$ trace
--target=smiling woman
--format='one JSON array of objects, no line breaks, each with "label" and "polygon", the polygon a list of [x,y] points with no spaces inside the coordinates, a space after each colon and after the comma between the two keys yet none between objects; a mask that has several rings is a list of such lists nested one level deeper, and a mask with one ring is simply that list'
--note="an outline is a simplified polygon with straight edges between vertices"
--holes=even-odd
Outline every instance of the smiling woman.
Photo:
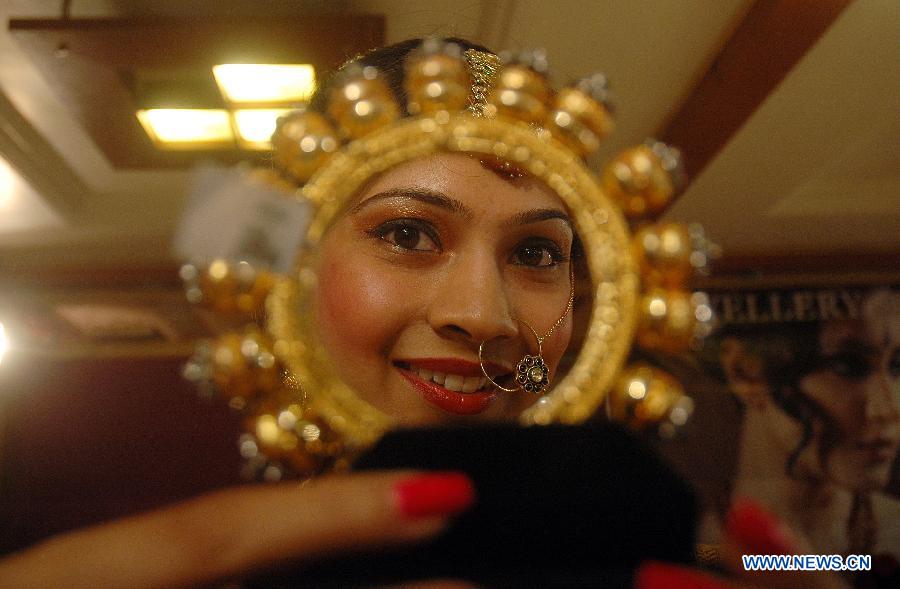
[{"label": "smiling woman", "polygon": [[444,423],[455,415],[476,415],[492,419],[512,419],[537,400],[537,396],[499,392],[482,373],[477,353],[480,343],[505,342],[487,372],[496,382],[511,377],[521,355],[518,350],[531,336],[518,321],[522,321],[544,334],[562,320],[554,334],[542,344],[545,359],[552,375],[569,341],[572,323],[567,304],[571,294],[570,269],[574,235],[566,209],[555,193],[533,178],[505,178],[476,158],[463,154],[440,154],[392,168],[368,186],[355,204],[332,226],[323,239],[318,297],[319,329],[343,379],[367,401],[405,426]]},{"label": "smiling woman", "polygon": [[[526,54],[530,66],[515,61],[501,71],[495,55],[453,44],[415,41],[373,52],[353,63],[321,87],[311,104],[335,119],[341,131],[330,131],[321,115],[308,111],[284,119],[275,135],[276,162],[295,182],[306,183],[299,194],[316,208],[294,278],[279,282],[267,304],[267,326],[274,338],[273,349],[302,388],[305,418],[314,419],[322,430],[335,430],[350,451],[368,446],[393,426],[434,425],[459,421],[517,420],[523,423],[582,422],[597,409],[631,347],[639,282],[627,224],[620,210],[576,155],[588,152],[609,128],[608,113],[597,99],[606,90],[601,80],[561,93],[556,112],[548,109],[550,86],[540,72],[542,53]],[[641,162],[619,162],[627,176],[619,185],[632,204],[671,197],[670,160],[646,147]],[[570,352],[564,371],[559,368],[574,333],[583,343]],[[355,139],[332,156],[337,137]],[[398,116],[406,108],[422,114],[409,118]],[[650,205],[633,207],[648,214]],[[573,315],[582,313],[575,331]]]},{"label": "smiling woman", "polygon": [[[695,257],[687,227],[645,228],[641,242],[633,243],[628,226],[656,215],[673,195],[678,157],[657,143],[634,148],[612,162],[601,187],[582,161],[611,127],[604,78],[596,76],[556,94],[551,92],[541,51],[515,56],[502,67],[497,56],[464,41],[412,40],[356,58],[319,89],[308,110],[283,118],[273,138],[276,168],[266,176],[308,205],[312,215],[293,271],[279,278],[218,261],[205,273],[186,271],[208,303],[258,321],[265,301],[265,324],[220,337],[187,372],[209,380],[246,418],[241,450],[253,474],[270,481],[317,475],[344,468],[390,429],[489,421],[514,421],[526,425],[584,423],[610,394],[612,411],[636,425],[668,419],[683,396],[675,381],[643,365],[618,379],[636,330],[672,351],[688,345],[703,313],[686,292]],[[0,567],[0,585],[169,587],[205,584],[273,566],[433,538],[475,503],[474,472],[403,472],[319,476],[302,487],[283,485],[226,491],[185,504],[52,540],[6,560]],[[509,500],[524,487],[491,495],[487,479],[478,479],[482,503],[547,530],[594,507],[603,516],[635,512],[657,537],[677,538],[678,552],[654,552],[640,539],[606,538],[608,546],[625,545],[624,576],[630,584],[634,567],[647,557],[689,561],[692,546],[690,525],[678,526],[680,536],[658,528],[672,513],[694,510],[671,477],[656,476],[653,484],[628,484],[635,469],[622,465],[623,482],[614,476],[537,486],[581,501],[573,510],[520,493],[521,505]],[[592,567],[602,560],[590,535],[609,531],[583,522],[538,545],[542,554],[550,542],[562,547],[549,563],[534,557],[528,565],[561,573],[540,586],[572,586],[573,567],[571,545]],[[590,436],[591,451],[612,452],[609,465],[644,461],[657,476],[665,470],[614,427],[605,444]],[[633,576],[638,587],[661,587],[674,578],[683,586],[716,585],[701,574],[650,563]],[[507,480],[510,453],[532,477],[532,448],[523,444],[522,430],[509,428],[517,451],[498,445],[502,465],[489,474]],[[574,447],[551,440],[538,449],[559,468],[561,456],[575,459],[567,473],[597,472]],[[640,316],[641,268],[656,278],[651,315]],[[644,511],[633,508],[646,491],[673,491]],[[509,556],[523,561],[513,542],[497,544]],[[597,577],[578,579],[595,587]]]}]

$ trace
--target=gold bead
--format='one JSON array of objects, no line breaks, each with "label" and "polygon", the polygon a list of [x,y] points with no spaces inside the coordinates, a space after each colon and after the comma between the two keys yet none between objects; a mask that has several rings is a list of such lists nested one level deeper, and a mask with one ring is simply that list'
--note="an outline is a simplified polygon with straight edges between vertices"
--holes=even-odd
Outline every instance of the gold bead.
[{"label": "gold bead", "polygon": [[642,296],[640,304],[641,314],[636,335],[637,343],[644,349],[676,354],[688,351],[696,333],[697,320],[696,315],[696,306],[691,293],[685,291],[654,288]]},{"label": "gold bead", "polygon": [[236,398],[247,399],[273,392],[281,386],[281,367],[272,352],[272,345],[268,336],[258,328],[250,327],[242,333],[229,332],[216,339],[213,344],[212,351],[213,380],[222,395],[229,400]]},{"label": "gold bead", "polygon": [[225,398],[241,397],[248,398],[256,395],[255,384],[250,368],[247,364],[241,352],[241,335],[236,333],[226,333],[215,340],[212,351],[213,373],[213,380]]},{"label": "gold bead", "polygon": [[663,166],[662,161],[649,146],[642,145],[624,150],[607,164],[602,174],[602,184],[608,195],[618,203],[627,217],[632,220],[653,215],[659,212],[670,202],[675,192],[672,178]]},{"label": "gold bead", "polygon": [[646,286],[661,286],[672,289],[686,288],[695,271],[691,261],[694,251],[693,242],[688,225],[676,222],[661,222],[644,226],[637,231],[634,237],[634,251]]},{"label": "gold bead", "polygon": [[352,68],[344,73],[331,94],[328,109],[329,116],[338,123],[344,136],[355,139],[368,134],[397,120],[400,115],[399,109],[387,84],[373,67]]},{"label": "gold bead", "polygon": [[464,109],[467,104],[472,81],[465,64],[461,59],[448,55],[439,53],[419,57],[410,61],[407,66],[405,84],[409,98],[408,109],[411,114],[430,115],[442,110],[455,111]]},{"label": "gold bead", "polygon": [[279,425],[278,415],[270,413],[264,413],[251,417],[245,427],[254,434],[260,451],[270,460],[279,461],[292,470],[294,474],[303,475],[316,473],[319,467],[318,461],[310,453],[306,451],[299,436],[293,431],[287,430]]},{"label": "gold bead", "polygon": [[226,315],[232,314],[237,311],[234,295],[238,289],[238,281],[228,262],[223,259],[216,259],[211,262],[201,274],[199,278],[199,287],[202,294],[201,300],[204,305],[210,307],[216,311]]},{"label": "gold bead", "polygon": [[574,88],[565,88],[557,94],[553,109],[548,116],[545,125],[557,139],[582,156],[592,153],[598,149],[602,139],[611,132],[613,125],[612,115],[605,106],[581,90]]},{"label": "gold bead", "polygon": [[610,410],[612,418],[638,430],[654,427],[668,418],[670,412],[684,395],[683,387],[676,379],[667,373],[646,363],[639,363],[624,368],[610,392]]},{"label": "gold bead", "polygon": [[331,124],[319,113],[307,111],[292,113],[280,119],[272,138],[275,162],[282,169],[288,173],[300,183],[306,182],[333,154],[341,146],[337,134]]},{"label": "gold bead", "polygon": [[218,313],[227,316],[239,316],[250,317],[262,311],[265,300],[275,282],[274,276],[270,271],[254,269],[248,262],[233,263],[218,258],[210,263],[199,277],[198,284],[202,295],[201,302]]},{"label": "gold bead", "polygon": [[550,88],[546,78],[529,68],[521,65],[508,65],[501,70],[496,85],[489,95],[488,100],[490,113],[518,119],[528,123],[538,124],[543,122],[546,116],[548,103],[550,102]]},{"label": "gold bead", "polygon": [[279,461],[289,468],[297,475],[311,475],[325,470],[343,451],[343,445],[340,438],[317,414],[295,402],[285,401],[279,403],[263,403],[254,415],[247,418],[244,425],[245,430],[251,433],[256,440],[260,451],[269,459]]}]

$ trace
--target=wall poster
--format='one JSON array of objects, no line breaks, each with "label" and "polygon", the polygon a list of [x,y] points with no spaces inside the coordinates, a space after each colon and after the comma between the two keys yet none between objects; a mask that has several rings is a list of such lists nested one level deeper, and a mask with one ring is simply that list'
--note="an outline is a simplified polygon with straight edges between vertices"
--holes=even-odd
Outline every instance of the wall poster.
[{"label": "wall poster", "polygon": [[[711,426],[733,429],[727,483],[719,497],[752,497],[765,505],[792,527],[806,536],[818,554],[870,554],[896,574],[900,551],[900,480],[897,456],[900,449],[900,287],[891,283],[874,286],[707,289],[719,320],[719,329],[689,362],[699,381],[717,382],[717,400],[705,404],[735,402],[735,423]],[[703,408],[702,395],[698,395],[698,414]],[[706,417],[704,428],[718,422]],[[723,514],[727,506],[720,503],[718,511]]]}]

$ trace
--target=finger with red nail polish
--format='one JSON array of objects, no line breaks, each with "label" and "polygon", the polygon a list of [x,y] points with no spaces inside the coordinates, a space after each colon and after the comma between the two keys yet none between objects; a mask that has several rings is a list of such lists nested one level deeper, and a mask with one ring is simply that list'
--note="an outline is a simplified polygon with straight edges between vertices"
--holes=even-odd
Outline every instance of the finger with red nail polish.
[{"label": "finger with red nail polish", "polygon": [[793,554],[814,552],[808,541],[801,535],[791,530],[788,526],[760,504],[750,499],[739,499],[734,501],[725,523],[726,539],[720,550],[722,565],[739,579],[767,589],[845,589],[842,580],[836,575],[823,571],[748,571],[744,567],[741,555],[756,554]]},{"label": "finger with red nail polish", "polygon": [[737,499],[728,515],[725,528],[728,535],[743,549],[748,553],[757,554],[796,554],[796,542],[793,535],[788,526],[759,504],[749,499]]},{"label": "finger with red nail polish", "polygon": [[475,499],[475,491],[472,482],[465,474],[454,472],[439,472],[419,475],[399,482],[395,487],[395,497],[398,510],[405,517],[411,519],[435,516],[446,516],[455,515],[471,507]]}]

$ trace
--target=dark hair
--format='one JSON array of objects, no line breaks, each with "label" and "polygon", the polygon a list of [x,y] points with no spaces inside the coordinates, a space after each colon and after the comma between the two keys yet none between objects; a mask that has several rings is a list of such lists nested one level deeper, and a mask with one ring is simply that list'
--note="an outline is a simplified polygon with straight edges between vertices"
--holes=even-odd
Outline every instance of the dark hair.
[{"label": "dark hair", "polygon": [[[786,413],[797,421],[802,428],[801,440],[791,452],[786,463],[787,474],[793,476],[797,462],[801,454],[813,440],[814,429],[817,422],[823,426],[822,441],[819,450],[819,459],[821,464],[825,463],[827,455],[839,439],[839,431],[833,419],[823,407],[800,390],[799,383],[803,378],[823,365],[823,358],[819,344],[819,338],[823,323],[797,323],[793,324],[779,324],[775,329],[771,324],[759,325],[737,325],[725,327],[715,337],[719,342],[729,337],[739,340],[748,353],[762,361],[764,379],[768,384],[772,400]],[[720,376],[725,379],[717,359],[707,357],[707,362],[712,360]],[[717,346],[706,346],[708,351]]]},{"label": "dark hair", "polygon": [[[406,60],[411,53],[422,45],[424,39],[411,39],[391,45],[371,50],[367,53],[357,56],[349,60],[329,76],[325,80],[316,90],[310,100],[310,108],[319,112],[324,112],[327,104],[328,97],[331,91],[335,77],[343,68],[352,63],[358,64],[362,66],[375,66],[384,77],[398,104],[403,106],[405,115],[410,114],[404,110],[407,103],[407,95],[404,84]],[[464,51],[470,49],[486,52],[493,53],[490,49],[464,39],[453,37],[446,37],[443,41],[456,44]]]}]

